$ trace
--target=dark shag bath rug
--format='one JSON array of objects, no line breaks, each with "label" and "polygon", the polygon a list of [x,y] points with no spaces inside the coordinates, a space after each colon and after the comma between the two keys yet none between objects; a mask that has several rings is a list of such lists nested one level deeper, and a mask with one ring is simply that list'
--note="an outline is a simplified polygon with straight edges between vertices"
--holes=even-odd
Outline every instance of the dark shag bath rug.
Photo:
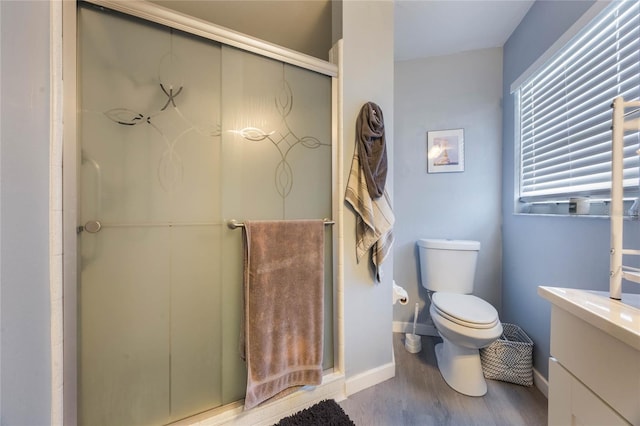
[{"label": "dark shag bath rug", "polygon": [[308,408],[300,411],[291,416],[281,419],[275,426],[355,426],[355,423],[347,416],[343,410],[335,400],[324,400]]}]

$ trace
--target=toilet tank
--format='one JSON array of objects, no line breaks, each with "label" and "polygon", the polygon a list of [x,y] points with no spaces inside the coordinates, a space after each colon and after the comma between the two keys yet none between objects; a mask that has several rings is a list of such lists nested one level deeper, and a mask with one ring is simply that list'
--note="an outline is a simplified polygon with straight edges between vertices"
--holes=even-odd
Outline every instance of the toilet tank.
[{"label": "toilet tank", "polygon": [[431,291],[439,291],[466,294],[471,294],[473,290],[477,258],[481,242],[465,240],[421,239],[418,241],[422,286]]}]

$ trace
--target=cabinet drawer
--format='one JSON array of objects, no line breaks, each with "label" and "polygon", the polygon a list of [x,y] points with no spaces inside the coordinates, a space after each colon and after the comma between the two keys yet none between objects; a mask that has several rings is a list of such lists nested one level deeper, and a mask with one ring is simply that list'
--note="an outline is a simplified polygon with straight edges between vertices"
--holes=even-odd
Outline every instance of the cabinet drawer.
[{"label": "cabinet drawer", "polygon": [[602,426],[626,425],[630,424],[597,396],[562,367],[555,359],[551,358],[549,364],[549,377],[551,385],[549,391],[549,426],[559,425]]},{"label": "cabinet drawer", "polygon": [[551,335],[551,355],[568,371],[628,421],[633,424],[640,424],[640,353],[636,350],[617,339],[561,309],[553,305],[552,310]]}]

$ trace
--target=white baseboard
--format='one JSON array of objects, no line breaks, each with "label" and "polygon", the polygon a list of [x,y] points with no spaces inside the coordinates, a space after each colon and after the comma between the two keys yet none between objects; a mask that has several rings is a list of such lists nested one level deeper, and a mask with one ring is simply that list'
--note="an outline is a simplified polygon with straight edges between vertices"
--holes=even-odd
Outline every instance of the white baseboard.
[{"label": "white baseboard", "polygon": [[345,392],[347,397],[365,389],[385,381],[394,377],[395,375],[395,361],[392,362],[356,375],[345,380]]},{"label": "white baseboard", "polygon": [[537,371],[534,367],[533,371],[533,375],[534,387],[535,385],[548,400],[548,389],[549,385],[547,379]]},{"label": "white baseboard", "polygon": [[[430,323],[426,324],[420,323],[416,325],[416,334],[426,336],[439,336],[439,335],[434,325]],[[392,331],[396,333],[413,333],[413,323],[407,322],[394,321],[392,324]]]}]

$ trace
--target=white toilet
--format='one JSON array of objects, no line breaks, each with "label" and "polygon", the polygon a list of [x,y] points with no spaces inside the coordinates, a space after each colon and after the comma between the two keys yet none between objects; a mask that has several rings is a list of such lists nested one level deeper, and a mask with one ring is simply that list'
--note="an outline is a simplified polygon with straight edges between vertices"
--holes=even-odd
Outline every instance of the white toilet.
[{"label": "white toilet", "polygon": [[473,290],[475,272],[480,243],[476,241],[423,239],[418,240],[422,285],[432,293],[430,311],[431,318],[444,342],[436,345],[435,349],[438,366],[443,377],[450,387],[463,394],[471,396],[481,396],[487,393],[487,386],[482,371],[479,353],[479,349],[487,346],[501,336],[503,329],[495,308],[487,302],[471,294]]}]

